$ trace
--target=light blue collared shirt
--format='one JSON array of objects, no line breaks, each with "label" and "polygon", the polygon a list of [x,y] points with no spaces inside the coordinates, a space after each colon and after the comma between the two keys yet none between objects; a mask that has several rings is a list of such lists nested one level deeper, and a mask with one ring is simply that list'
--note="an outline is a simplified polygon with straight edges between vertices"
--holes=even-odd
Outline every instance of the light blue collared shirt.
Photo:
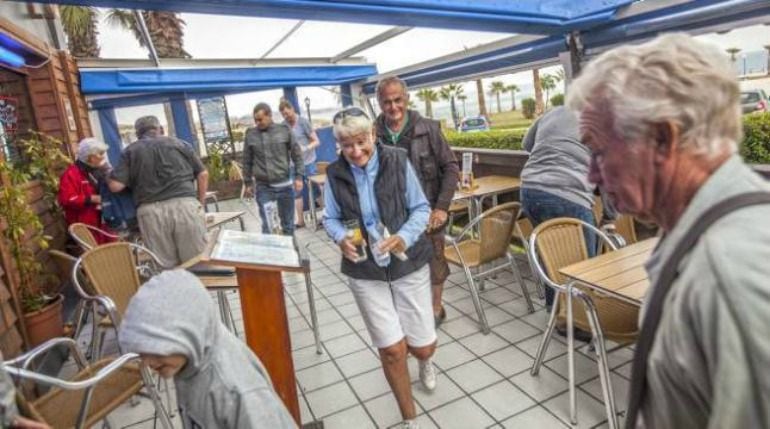
[{"label": "light blue collared shirt", "polygon": [[[425,230],[427,226],[430,213],[430,206],[423,192],[417,176],[411,164],[407,160],[406,171],[406,202],[409,215],[407,220],[396,234],[404,240],[407,248],[411,247]],[[359,199],[359,205],[364,222],[372,221],[381,222],[374,186],[379,167],[379,157],[376,149],[364,169],[351,164],[351,168],[355,181]],[[329,236],[338,244],[345,236],[345,229],[343,222],[341,210],[335,198],[328,179],[324,188],[324,203],[323,224]]]}]

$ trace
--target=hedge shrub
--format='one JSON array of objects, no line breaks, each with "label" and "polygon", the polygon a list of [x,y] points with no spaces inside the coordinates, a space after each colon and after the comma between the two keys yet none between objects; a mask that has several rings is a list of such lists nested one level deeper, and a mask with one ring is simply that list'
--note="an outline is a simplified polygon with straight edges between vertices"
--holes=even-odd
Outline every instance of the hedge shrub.
[{"label": "hedge shrub", "polygon": [[533,119],[535,114],[536,107],[536,103],[535,99],[531,98],[526,98],[521,101],[522,109],[523,116],[528,119]]},{"label": "hedge shrub", "polygon": [[[760,114],[751,114],[743,116],[744,139],[740,147],[740,153],[747,163],[770,164],[770,112]],[[450,130],[445,131],[446,138],[450,146],[476,148],[521,150],[523,137],[526,133],[526,129],[501,129],[482,132],[460,133]]]},{"label": "hedge shrub", "polygon": [[491,130],[490,131],[463,133],[449,131],[445,133],[448,142],[450,146],[477,148],[520,150],[522,149],[522,140],[526,130]]},{"label": "hedge shrub", "polygon": [[554,106],[560,106],[564,105],[564,94],[556,94],[550,98],[551,105]]},{"label": "hedge shrub", "polygon": [[747,163],[770,164],[770,113],[762,113],[760,114],[753,114],[745,115],[743,120],[744,134],[744,139],[740,147],[740,153]]}]

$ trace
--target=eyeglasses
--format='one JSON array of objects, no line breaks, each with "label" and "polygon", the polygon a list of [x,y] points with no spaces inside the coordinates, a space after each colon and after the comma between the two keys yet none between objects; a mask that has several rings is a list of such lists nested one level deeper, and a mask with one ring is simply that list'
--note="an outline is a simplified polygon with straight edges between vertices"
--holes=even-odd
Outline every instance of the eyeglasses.
[{"label": "eyeglasses", "polygon": [[338,112],[334,115],[332,120],[333,124],[337,124],[347,117],[364,117],[369,120],[369,118],[365,111],[358,107],[349,107],[344,109],[343,109]]}]

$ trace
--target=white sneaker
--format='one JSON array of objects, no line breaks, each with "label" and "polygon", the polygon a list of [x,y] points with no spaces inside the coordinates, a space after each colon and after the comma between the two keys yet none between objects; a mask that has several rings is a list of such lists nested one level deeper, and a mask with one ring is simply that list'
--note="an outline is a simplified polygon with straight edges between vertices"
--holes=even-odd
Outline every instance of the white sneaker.
[{"label": "white sneaker", "polygon": [[423,361],[419,361],[419,373],[420,379],[424,387],[429,391],[435,390],[437,377],[435,366],[433,365],[432,360],[429,358]]},{"label": "white sneaker", "polygon": [[419,429],[419,425],[416,420],[404,420],[401,425],[401,429]]}]

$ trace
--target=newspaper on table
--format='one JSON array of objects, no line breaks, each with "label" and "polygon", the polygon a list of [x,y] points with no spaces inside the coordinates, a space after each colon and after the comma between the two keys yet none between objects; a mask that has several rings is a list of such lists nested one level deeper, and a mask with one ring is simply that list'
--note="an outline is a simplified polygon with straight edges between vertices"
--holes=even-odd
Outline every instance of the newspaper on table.
[{"label": "newspaper on table", "polygon": [[256,233],[231,230],[221,230],[216,244],[210,255],[210,260],[238,262],[259,265],[268,265],[288,267],[300,267],[299,257],[294,245],[293,238],[289,236]]}]

